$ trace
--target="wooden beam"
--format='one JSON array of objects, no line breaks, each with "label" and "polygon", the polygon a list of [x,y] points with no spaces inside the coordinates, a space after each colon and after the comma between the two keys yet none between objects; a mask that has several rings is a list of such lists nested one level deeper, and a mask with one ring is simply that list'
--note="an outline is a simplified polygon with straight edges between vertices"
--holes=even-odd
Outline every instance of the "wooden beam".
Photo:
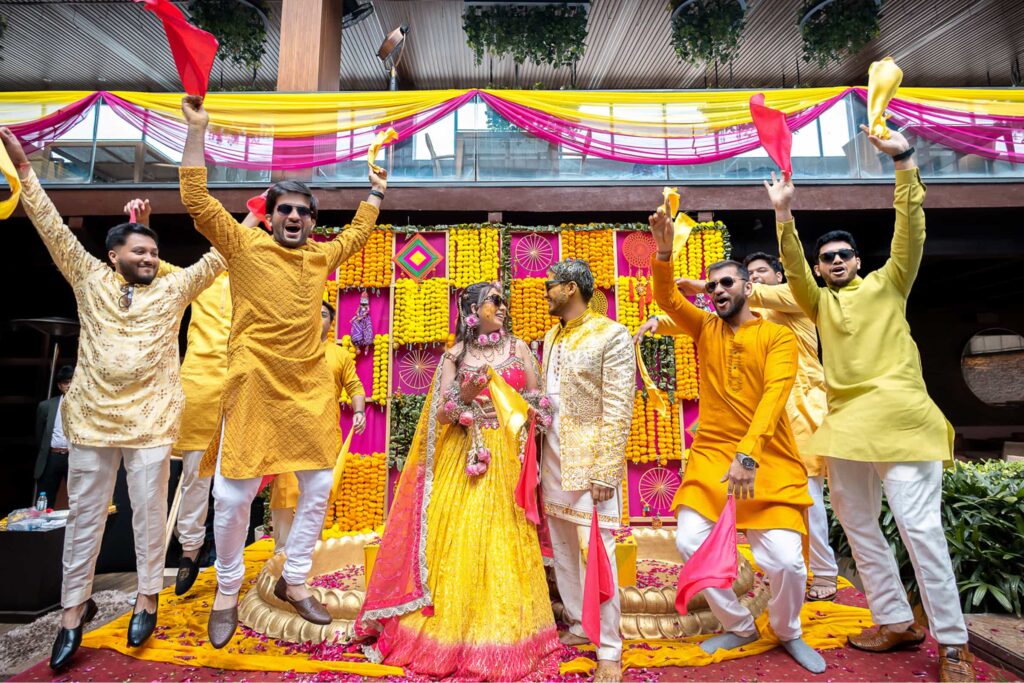
[{"label": "wooden beam", "polygon": [[338,91],[340,87],[341,37],[341,0],[283,0],[281,11],[281,26],[278,68],[277,91]]}]

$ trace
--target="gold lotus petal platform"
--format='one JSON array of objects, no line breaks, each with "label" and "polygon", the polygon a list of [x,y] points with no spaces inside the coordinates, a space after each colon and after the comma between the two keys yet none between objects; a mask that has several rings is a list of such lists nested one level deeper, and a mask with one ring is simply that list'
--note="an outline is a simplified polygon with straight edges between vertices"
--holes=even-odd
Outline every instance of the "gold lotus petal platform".
[{"label": "gold lotus petal platform", "polygon": [[[272,589],[281,574],[285,558],[280,552],[267,561],[254,586],[240,602],[239,617],[244,625],[271,638],[292,642],[345,640],[354,636],[353,625],[364,599],[365,584],[359,579],[355,588],[345,590],[317,587],[310,588],[315,598],[324,604],[333,619],[330,625],[316,625],[302,619],[291,606],[275,597]],[[620,586],[622,637],[627,640],[646,639],[675,639],[714,632],[722,626],[709,610],[703,596],[699,594],[689,601],[687,616],[678,615],[674,606],[677,592],[674,586],[660,587]],[[317,543],[310,576],[331,574],[350,566],[364,566],[365,546],[378,543],[379,538],[374,532],[324,540]],[[633,528],[637,561],[652,560],[681,565],[675,545],[674,529]],[[741,556],[738,577],[732,589],[756,619],[766,608],[770,595],[767,584],[757,578],[748,561]]]}]

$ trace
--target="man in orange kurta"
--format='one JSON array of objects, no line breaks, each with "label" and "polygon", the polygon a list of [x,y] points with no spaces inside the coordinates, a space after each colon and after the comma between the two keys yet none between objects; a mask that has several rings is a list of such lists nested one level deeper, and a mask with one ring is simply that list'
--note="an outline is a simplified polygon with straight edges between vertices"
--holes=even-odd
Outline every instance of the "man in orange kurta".
[{"label": "man in orange kurta", "polygon": [[207,625],[212,646],[225,647],[237,629],[237,600],[244,576],[243,549],[250,507],[264,475],[295,472],[302,491],[286,549],[287,560],[273,593],[304,618],[317,624],[330,624],[331,616],[304,584],[312,565],[312,552],[320,535],[333,479],[333,468],[340,448],[339,411],[319,333],[319,310],[322,290],[329,273],[363,246],[374,226],[386,184],[383,177],[371,173],[372,195],[360,205],[350,228],[330,243],[307,241],[316,219],[316,198],[305,185],[291,180],[276,184],[267,192],[266,207],[273,234],[244,228],[207,192],[204,141],[209,118],[199,97],[185,97],[181,108],[189,128],[180,170],[181,198],[200,232],[221,249],[231,274],[232,326],[228,346],[228,368],[220,405],[220,433],[205,454],[201,473],[214,472],[216,563],[218,589]]},{"label": "man in orange kurta", "polygon": [[[704,312],[685,299],[676,288],[672,265],[673,223],[667,212],[659,212],[648,218],[659,249],[652,261],[654,296],[659,306],[696,342],[700,366],[700,425],[689,454],[684,477],[671,506],[678,519],[676,541],[681,555],[687,561],[709,535],[730,494],[736,496],[737,527],[745,530],[756,561],[766,575],[773,595],[769,605],[771,626],[783,645],[799,664],[816,674],[825,671],[825,661],[801,639],[800,614],[807,574],[803,558],[804,512],[811,502],[807,486],[807,475],[784,410],[797,373],[798,343],[792,331],[752,313],[747,299],[752,290],[747,269],[736,261],[724,261],[707,268],[708,287],[717,315]],[[727,631],[700,644],[706,652],[739,648],[760,638],[750,611],[741,605],[731,589],[707,589],[703,592],[713,613]]]}]

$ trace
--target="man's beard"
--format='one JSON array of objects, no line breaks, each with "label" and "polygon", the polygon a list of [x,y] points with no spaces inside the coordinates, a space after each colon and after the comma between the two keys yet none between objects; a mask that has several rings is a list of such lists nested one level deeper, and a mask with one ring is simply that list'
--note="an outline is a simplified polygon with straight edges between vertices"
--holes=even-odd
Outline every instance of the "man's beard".
[{"label": "man's beard", "polygon": [[126,281],[132,284],[143,285],[148,285],[156,278],[156,268],[154,268],[152,273],[144,276],[140,275],[138,266],[121,263],[122,275]]}]

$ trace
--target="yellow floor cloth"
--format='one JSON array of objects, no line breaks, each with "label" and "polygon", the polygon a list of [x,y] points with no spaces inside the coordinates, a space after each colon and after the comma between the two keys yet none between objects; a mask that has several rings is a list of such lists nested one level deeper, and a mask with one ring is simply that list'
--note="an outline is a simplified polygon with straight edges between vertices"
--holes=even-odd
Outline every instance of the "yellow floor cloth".
[{"label": "yellow floor cloth", "polygon": [[[232,670],[269,671],[312,673],[326,670],[350,673],[368,677],[403,676],[403,668],[373,664],[356,655],[349,661],[310,660],[305,654],[285,654],[286,649],[269,641],[244,637],[240,629],[226,648],[217,651],[206,640],[206,625],[216,586],[216,573],[210,568],[200,573],[192,590],[184,596],[175,596],[173,586],[161,591],[157,630],[142,648],[129,648],[126,641],[130,613],[84,636],[82,646],[110,649],[138,659],[190,666],[202,666]],[[241,594],[254,584],[260,571],[273,552],[273,540],[264,539],[249,546],[245,552],[246,577]]]},{"label": "yellow floor cloth", "polygon": [[[700,642],[709,638],[712,634],[697,636],[683,640],[645,640],[625,641],[623,645],[622,663],[623,669],[681,666],[703,666],[764,653],[779,645],[779,640],[771,629],[766,611],[756,621],[761,638],[738,651],[719,650],[713,655],[706,654],[699,646]],[[873,625],[869,610],[827,601],[805,602],[801,616],[804,641],[813,648],[820,650],[839,648],[846,645],[847,637]],[[563,675],[572,673],[590,675],[596,667],[595,659],[579,657],[561,664],[560,671]],[[739,550],[757,570],[748,545],[740,545]],[[839,576],[837,588],[841,590],[853,586],[845,579]],[[580,650],[593,650],[593,646],[583,646]]]}]

